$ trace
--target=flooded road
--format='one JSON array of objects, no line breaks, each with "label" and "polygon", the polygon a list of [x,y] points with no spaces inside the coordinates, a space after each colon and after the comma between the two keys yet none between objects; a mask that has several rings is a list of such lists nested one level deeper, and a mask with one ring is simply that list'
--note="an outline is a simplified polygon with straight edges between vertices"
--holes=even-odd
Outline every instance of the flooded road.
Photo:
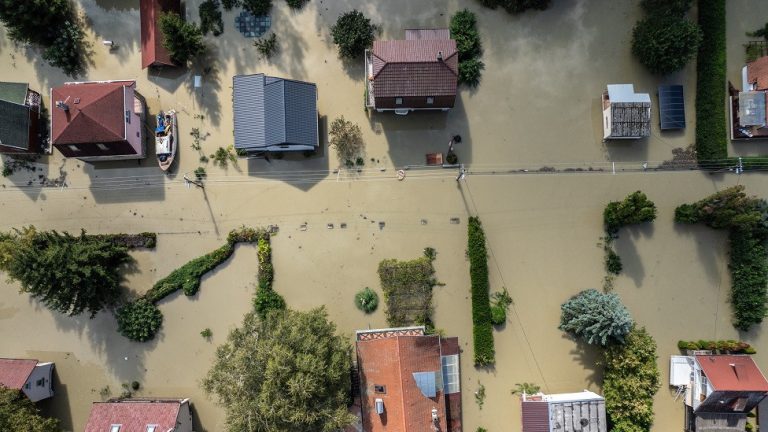
[{"label": "flooded road", "polygon": [[[376,267],[385,258],[412,259],[429,245],[437,250],[436,277],[446,285],[434,288],[435,326],[461,339],[465,430],[519,431],[519,402],[509,391],[519,382],[536,382],[546,392],[600,391],[596,352],[582,350],[557,329],[560,303],[583,289],[600,287],[603,274],[602,252],[596,245],[602,233],[601,216],[605,203],[641,189],[659,206],[659,220],[650,226],[624,231],[616,245],[626,267],[615,288],[639,325],[646,326],[658,342],[663,385],[656,398],[656,432],[682,428],[682,405],[668,389],[668,355],[675,353],[677,339],[743,338],[757,347],[757,364],[768,370],[768,342],[760,329],[739,336],[729,323],[727,252],[724,234],[701,227],[682,227],[672,224],[673,208],[740,181],[750,193],[768,194],[768,179],[761,174],[713,176],[696,172],[471,175],[459,186],[451,170],[410,170],[402,183],[394,180],[394,168],[423,164],[425,152],[444,151],[449,137],[458,132],[464,139],[456,149],[460,159],[476,172],[497,170],[666,160],[673,149],[693,143],[694,67],[661,80],[645,72],[629,53],[630,28],[640,15],[639,5],[605,0],[555,2],[551,10],[514,16],[483,9],[474,1],[394,1],[365,3],[349,0],[311,1],[302,12],[290,12],[283,2],[276,2],[273,16],[282,51],[271,61],[259,60],[251,43],[233,30],[234,12],[224,12],[225,35],[209,40],[214,58],[199,90],[192,88],[193,75],[204,70],[151,72],[140,71],[138,1],[81,0],[88,14],[94,54],[87,79],[136,79],[152,113],[172,107],[180,111],[181,149],[175,174],[163,178],[153,160],[88,165],[56,154],[42,158],[39,171],[0,180],[0,230],[32,224],[40,228],[98,233],[158,231],[157,250],[132,253],[137,263],[126,273],[125,287],[139,294],[180,265],[221,245],[228,231],[239,226],[280,225],[280,232],[274,239],[275,287],[296,310],[325,305],[340,331],[351,336],[356,329],[386,326],[383,309],[367,316],[354,309],[353,294],[366,286],[380,291]],[[62,419],[66,429],[82,431],[92,402],[100,399],[105,386],[116,396],[125,382],[140,381],[139,395],[190,397],[194,403],[196,431],[222,431],[224,413],[198,388],[216,348],[250,307],[256,274],[255,248],[240,245],[232,258],[204,279],[197,297],[172,296],[160,303],[165,319],[157,340],[146,344],[131,343],[117,334],[114,319],[105,311],[92,320],[52,314],[0,277],[0,357],[34,357],[57,362],[57,396],[42,407]],[[339,63],[327,33],[336,15],[357,6],[382,27],[382,38],[400,38],[405,27],[446,26],[449,15],[464,6],[478,12],[486,67],[479,89],[462,91],[459,105],[448,114],[366,115],[362,108],[362,65]],[[232,143],[231,75],[258,72],[318,83],[321,124],[341,114],[362,126],[370,161],[361,174],[331,174],[339,164],[326,147],[322,157],[294,160],[241,160],[225,169],[206,164],[210,177],[205,190],[184,187],[181,176],[199,166],[199,154],[188,146],[192,127],[210,135],[202,143],[204,155]],[[653,95],[659,83],[685,84],[688,130],[663,136],[656,129],[648,141],[603,145],[598,99],[605,84],[626,82]],[[495,371],[478,371],[472,367],[471,321],[465,221],[469,215],[479,214],[489,239],[491,289],[507,288],[515,301],[506,327],[495,333],[497,358]],[[0,40],[2,80],[27,81],[41,93],[69,79],[8,43],[4,33]],[[729,78],[738,80],[746,29],[758,28],[768,11],[765,1],[729,2]],[[39,176],[66,179],[67,188],[38,188]],[[488,396],[481,411],[473,400],[480,381]],[[112,39],[121,46],[110,54],[99,42]],[[198,334],[208,326],[214,334],[210,343]],[[189,16],[196,15],[197,0],[186,2]],[[751,152],[757,147],[737,147],[736,151]]]}]

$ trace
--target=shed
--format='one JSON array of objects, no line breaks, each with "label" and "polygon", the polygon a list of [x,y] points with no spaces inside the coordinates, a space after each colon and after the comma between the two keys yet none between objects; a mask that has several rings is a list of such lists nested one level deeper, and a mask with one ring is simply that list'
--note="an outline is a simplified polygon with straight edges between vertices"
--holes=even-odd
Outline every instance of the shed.
[{"label": "shed", "polygon": [[658,91],[660,114],[660,126],[661,130],[666,130],[683,129],[686,127],[683,85],[667,85],[658,87]]},{"label": "shed", "polygon": [[179,14],[181,10],[180,0],[140,0],[140,7],[141,37],[142,68],[146,68],[152,66],[174,66],[169,53],[163,46],[163,36],[159,24],[160,17],[163,13],[174,12]]}]

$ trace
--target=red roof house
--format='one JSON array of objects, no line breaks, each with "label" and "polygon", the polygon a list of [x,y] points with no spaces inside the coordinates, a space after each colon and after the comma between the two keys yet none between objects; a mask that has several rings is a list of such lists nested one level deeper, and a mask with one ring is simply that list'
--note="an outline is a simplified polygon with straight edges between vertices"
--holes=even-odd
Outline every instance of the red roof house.
[{"label": "red roof house", "polygon": [[52,374],[54,367],[54,363],[41,363],[37,360],[33,359],[12,359],[0,358],[0,386],[21,391],[33,402],[48,398],[53,396],[52,379]]},{"label": "red roof house", "polygon": [[103,81],[99,82],[77,82],[67,83],[51,90],[51,144],[66,157],[73,157],[86,161],[140,159],[145,157],[144,137],[142,131],[144,104],[135,91],[135,81]]},{"label": "red roof house", "polygon": [[764,56],[746,65],[747,81],[752,88],[750,90],[760,91],[761,90],[768,90],[768,56]]},{"label": "red roof house", "polygon": [[425,335],[423,326],[407,328],[358,331],[356,337],[358,368],[360,377],[361,409],[363,432],[432,432],[436,430],[447,432],[461,432],[461,404],[458,338],[442,338],[437,335]]},{"label": "red roof house", "polygon": [[93,402],[89,418],[85,428],[85,432],[192,432],[192,422],[189,399],[125,399],[106,402]]},{"label": "red roof house", "polygon": [[141,36],[142,68],[146,68],[152,66],[174,66],[174,65],[167,50],[163,46],[163,36],[159,24],[159,18],[162,13],[173,12],[179,14],[181,9],[180,4],[180,0],[141,0],[140,5]]},{"label": "red roof house", "polygon": [[458,72],[458,54],[455,41],[451,39],[448,29],[418,29],[406,31],[406,40],[374,41],[373,49],[365,52],[367,83],[367,106],[378,111],[392,110],[404,114],[412,110],[435,109],[447,110],[454,106],[457,92]]}]

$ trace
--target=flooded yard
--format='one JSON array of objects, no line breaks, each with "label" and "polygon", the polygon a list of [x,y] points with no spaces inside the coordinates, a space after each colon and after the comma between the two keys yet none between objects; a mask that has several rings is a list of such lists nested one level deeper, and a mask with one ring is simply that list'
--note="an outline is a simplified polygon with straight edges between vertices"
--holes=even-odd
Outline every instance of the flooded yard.
[{"label": "flooded yard", "polygon": [[[449,336],[458,336],[462,349],[463,421],[467,432],[482,426],[492,432],[520,430],[519,401],[509,391],[519,382],[535,382],[546,392],[601,391],[597,352],[578,346],[557,329],[560,303],[583,289],[601,287],[604,264],[599,242],[604,204],[640,189],[659,206],[658,220],[651,225],[623,230],[616,246],[626,269],[614,287],[639,325],[646,326],[658,343],[662,388],[656,396],[654,432],[683,429],[682,404],[668,388],[668,356],[676,352],[677,339],[744,339],[757,348],[757,364],[768,369],[768,340],[760,329],[739,335],[730,324],[726,235],[701,226],[677,226],[671,221],[675,207],[736,183],[747,184],[747,192],[768,196],[768,180],[760,173],[737,177],[688,172],[500,174],[512,168],[580,167],[617,162],[661,161],[694,141],[694,66],[662,80],[647,73],[630,54],[631,28],[641,14],[637,2],[555,0],[551,9],[514,16],[481,8],[476,1],[401,0],[381,2],[313,0],[300,12],[291,12],[282,1],[276,1],[272,21],[282,49],[271,61],[260,60],[251,42],[233,29],[234,12],[224,12],[225,34],[209,40],[212,58],[204,67],[175,71],[149,72],[140,70],[138,1],[81,0],[88,17],[93,56],[86,80],[135,79],[152,113],[172,107],[180,112],[181,149],[174,175],[161,176],[153,159],[92,165],[55,154],[42,158],[36,173],[21,172],[0,181],[0,231],[31,224],[40,228],[97,233],[157,231],[157,250],[132,252],[136,264],[126,271],[125,287],[139,294],[180,265],[221,245],[228,231],[239,226],[280,225],[274,241],[275,288],[292,308],[303,310],[324,305],[340,331],[351,337],[356,329],[386,327],[383,307],[367,316],[354,307],[353,294],[367,286],[381,292],[376,268],[383,258],[414,259],[427,247],[436,248],[436,278],[445,284],[434,290],[435,324]],[[189,299],[178,293],[159,303],[165,318],[159,337],[147,344],[131,343],[118,334],[112,314],[73,318],[51,313],[0,277],[0,355],[57,362],[56,398],[43,404],[44,412],[60,417],[68,430],[82,431],[92,402],[101,400],[104,387],[119,395],[122,383],[140,381],[140,396],[191,397],[196,431],[222,431],[224,414],[199,388],[217,346],[251,307],[257,264],[255,247],[240,245],[231,259],[204,278],[199,294]],[[457,107],[449,113],[414,114],[404,117],[363,112],[363,65],[339,62],[328,32],[338,14],[357,6],[381,26],[381,38],[401,38],[404,28],[445,26],[454,11],[467,7],[478,13],[486,66],[479,88],[462,91]],[[205,156],[232,143],[231,76],[259,72],[318,83],[321,126],[341,115],[361,125],[367,146],[367,165],[360,174],[331,173],[339,164],[327,145],[319,157],[295,160],[240,160],[228,169],[206,165],[210,177],[205,190],[185,187],[182,177],[199,166],[199,154],[190,148],[192,127],[209,136],[201,143]],[[655,111],[652,137],[645,141],[603,144],[598,97],[607,83],[634,83],[636,90],[650,93],[656,107],[655,90],[660,83],[685,85],[687,130],[660,134]],[[491,289],[507,288],[515,302],[505,327],[495,333],[497,357],[494,370],[476,370],[472,365],[471,316],[465,223],[469,215],[480,215],[489,241]],[[0,37],[0,72],[4,81],[27,81],[44,95],[51,86],[70,80],[22,48],[14,48],[3,33]],[[729,79],[739,80],[745,31],[759,27],[768,15],[768,3],[758,0],[728,1]],[[409,170],[405,181],[396,181],[393,169],[424,164],[424,153],[445,150],[450,135],[464,137],[456,152],[473,173],[459,184],[454,170]],[[66,188],[37,187],[42,178],[64,178]],[[487,399],[481,411],[472,396],[480,383],[486,387]],[[198,0],[187,1],[187,16],[196,20]],[[100,40],[114,40],[120,47],[110,54]],[[764,150],[739,144],[734,152],[752,153]],[[203,74],[203,88],[193,88],[193,75]],[[198,334],[206,327],[214,332],[210,343]]]}]

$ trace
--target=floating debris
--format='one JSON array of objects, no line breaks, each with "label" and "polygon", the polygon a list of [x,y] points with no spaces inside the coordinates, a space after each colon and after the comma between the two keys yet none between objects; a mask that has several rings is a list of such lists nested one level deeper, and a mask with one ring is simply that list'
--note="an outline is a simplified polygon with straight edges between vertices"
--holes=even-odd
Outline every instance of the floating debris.
[{"label": "floating debris", "polygon": [[456,217],[454,217],[450,219],[450,223],[453,224],[460,224],[460,218]]},{"label": "floating debris", "polygon": [[301,225],[300,226],[300,231],[306,231],[307,229],[307,224],[305,223]]},{"label": "floating debris", "polygon": [[340,223],[340,228],[342,229],[346,229],[347,227],[347,223]]},{"label": "floating debris", "polygon": [[334,224],[332,223],[328,223],[327,226],[328,229],[334,229]]},{"label": "floating debris", "polygon": [[427,219],[421,219],[420,221],[421,225],[427,225],[428,223]]},{"label": "floating debris", "polygon": [[378,225],[380,230],[384,228],[385,227],[385,223],[384,221],[380,221]]}]

